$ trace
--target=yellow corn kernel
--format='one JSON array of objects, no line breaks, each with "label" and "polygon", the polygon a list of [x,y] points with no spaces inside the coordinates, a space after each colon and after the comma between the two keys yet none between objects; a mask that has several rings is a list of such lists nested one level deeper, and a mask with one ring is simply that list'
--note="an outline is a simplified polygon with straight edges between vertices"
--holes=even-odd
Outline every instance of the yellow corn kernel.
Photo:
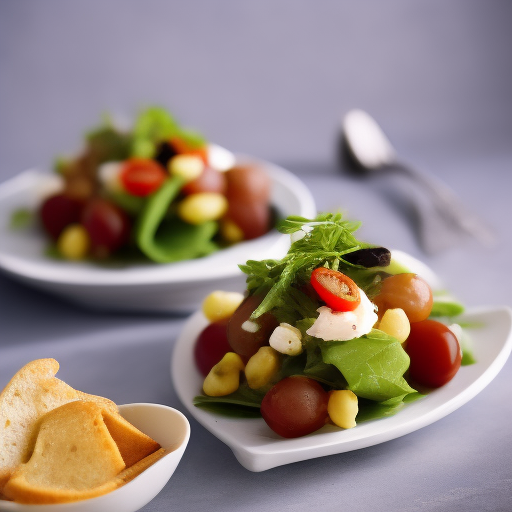
[{"label": "yellow corn kernel", "polygon": [[251,389],[258,389],[268,384],[278,372],[280,365],[280,356],[276,350],[269,346],[263,346],[249,360],[245,368],[245,374],[248,384]]},{"label": "yellow corn kernel", "polygon": [[233,393],[238,389],[240,380],[240,372],[244,370],[244,364],[240,356],[233,352],[227,352],[218,364],[214,366],[206,377],[203,384],[203,390],[206,395],[211,396],[224,396]]},{"label": "yellow corn kernel", "polygon": [[182,220],[191,224],[200,224],[204,222],[221,218],[227,212],[228,204],[226,197],[222,194],[209,192],[203,192],[201,193],[191,194],[178,204],[178,214]]},{"label": "yellow corn kernel", "polygon": [[226,242],[231,243],[238,243],[244,239],[244,233],[239,226],[229,219],[222,219],[220,225],[220,233],[222,237]]},{"label": "yellow corn kernel", "polygon": [[407,339],[410,333],[410,323],[406,314],[403,309],[399,308],[385,310],[386,311],[377,327],[387,334],[396,338],[400,343],[404,343]]},{"label": "yellow corn kernel", "polygon": [[205,165],[202,159],[196,155],[191,155],[182,154],[174,156],[170,159],[167,165],[169,173],[174,176],[178,176],[182,178],[187,182],[197,179],[203,172]]},{"label": "yellow corn kernel", "polygon": [[57,241],[57,247],[61,255],[70,260],[79,260],[84,258],[88,253],[90,246],[90,238],[85,228],[79,224],[72,224],[67,226],[60,235]]},{"label": "yellow corn kernel", "polygon": [[202,308],[203,313],[210,322],[218,322],[230,318],[243,300],[244,296],[238,292],[214,291],[207,296],[203,301]]},{"label": "yellow corn kernel", "polygon": [[329,393],[328,408],[328,413],[331,420],[334,424],[345,429],[356,427],[356,423],[355,419],[358,412],[358,398],[351,390],[334,390]]}]

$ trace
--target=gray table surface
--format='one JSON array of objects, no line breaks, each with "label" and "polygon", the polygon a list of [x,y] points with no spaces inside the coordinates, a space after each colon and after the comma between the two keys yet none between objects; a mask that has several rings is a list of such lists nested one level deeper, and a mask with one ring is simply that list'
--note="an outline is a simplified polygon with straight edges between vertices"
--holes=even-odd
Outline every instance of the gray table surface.
[{"label": "gray table surface", "polygon": [[[193,0],[185,3],[156,1],[0,1],[0,181],[30,167],[49,167],[55,154],[77,150],[83,129],[95,124],[105,109],[129,117],[142,105],[159,103],[171,109],[182,122],[202,130],[209,138],[229,148],[275,161],[298,175],[312,190],[319,210],[343,209],[350,217],[363,220],[362,238],[406,251],[424,260],[441,276],[449,289],[468,305],[511,305],[512,121],[511,2],[499,1],[369,1],[360,2],[263,0],[255,2]],[[173,478],[144,511],[248,510],[461,511],[512,511],[512,364],[510,360],[492,383],[473,400],[437,423],[395,440],[358,451],[301,462],[254,474],[241,467],[229,449],[191,418],[191,442]],[[61,364],[60,377],[78,389],[107,396],[118,402],[157,402],[184,410],[171,385],[169,366],[173,344],[183,324],[184,317],[91,313],[0,276],[0,387],[29,359],[54,356]],[[424,170],[444,180],[493,227],[499,242],[489,249],[470,242],[435,257],[423,254],[409,222],[386,193],[384,180],[360,180],[342,173],[336,164],[336,134],[342,114],[354,107],[367,108],[381,123],[402,155]]]}]

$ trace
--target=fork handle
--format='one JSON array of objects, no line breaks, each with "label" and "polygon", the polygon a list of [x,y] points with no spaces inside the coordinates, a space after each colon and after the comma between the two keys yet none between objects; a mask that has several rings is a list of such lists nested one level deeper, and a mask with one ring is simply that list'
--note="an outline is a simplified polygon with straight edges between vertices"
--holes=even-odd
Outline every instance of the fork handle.
[{"label": "fork handle", "polygon": [[396,162],[385,166],[386,170],[394,171],[399,173],[405,175],[422,187],[425,191],[429,193],[437,209],[447,222],[451,222],[459,229],[478,239],[482,243],[487,246],[492,245],[495,241],[495,237],[490,229],[476,214],[469,210],[453,192],[446,185],[434,178],[418,171],[409,165],[400,162]]}]

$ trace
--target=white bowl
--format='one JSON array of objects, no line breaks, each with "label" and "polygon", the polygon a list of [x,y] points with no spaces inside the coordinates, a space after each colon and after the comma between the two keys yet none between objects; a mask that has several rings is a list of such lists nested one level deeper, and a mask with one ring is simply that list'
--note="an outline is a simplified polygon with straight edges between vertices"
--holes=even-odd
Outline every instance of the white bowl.
[{"label": "white bowl", "polygon": [[[27,284],[91,308],[105,310],[161,312],[189,312],[197,308],[207,292],[215,289],[236,290],[244,287],[245,277],[237,266],[250,259],[281,258],[289,247],[289,236],[281,234],[274,230],[257,239],[241,243],[202,258],[169,264],[146,263],[129,265],[117,268],[107,268],[91,263],[54,260],[43,255],[48,242],[44,233],[35,230],[15,231],[9,228],[9,220],[13,211],[20,208],[36,208],[38,187],[45,174],[31,169],[0,186],[0,265],[0,269],[12,277]],[[277,209],[280,216],[299,215],[310,218],[317,214],[314,201],[309,191],[297,177],[288,171],[273,164],[246,156],[236,155],[237,162],[242,163],[254,162],[262,166],[271,178],[272,182],[271,202]]]},{"label": "white bowl", "polygon": [[42,505],[26,505],[0,500],[0,511],[13,512],[32,512],[36,511],[55,512],[135,512],[151,501],[164,487],[174,472],[183,455],[190,437],[190,426],[188,421],[182,413],[172,408],[163,405],[139,403],[123,405],[119,407],[121,414],[136,427],[154,439],[164,448],[171,451],[130,482],[110,493],[94,498],[71,503]]}]

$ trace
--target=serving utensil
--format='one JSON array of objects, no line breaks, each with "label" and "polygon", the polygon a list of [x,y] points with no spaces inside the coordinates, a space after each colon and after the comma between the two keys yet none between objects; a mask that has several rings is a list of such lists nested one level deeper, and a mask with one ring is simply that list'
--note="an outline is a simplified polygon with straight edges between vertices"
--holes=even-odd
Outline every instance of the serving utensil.
[{"label": "serving utensil", "polygon": [[406,178],[399,186],[408,197],[417,218],[420,242],[425,251],[432,254],[461,243],[464,237],[470,236],[487,246],[494,242],[494,236],[492,232],[476,214],[468,209],[454,193],[443,183],[431,176],[420,172],[413,167],[401,161],[391,143],[375,120],[365,111],[357,109],[348,112],[343,119],[343,151],[353,165],[352,169],[363,173],[376,175],[389,174],[401,175]]}]

